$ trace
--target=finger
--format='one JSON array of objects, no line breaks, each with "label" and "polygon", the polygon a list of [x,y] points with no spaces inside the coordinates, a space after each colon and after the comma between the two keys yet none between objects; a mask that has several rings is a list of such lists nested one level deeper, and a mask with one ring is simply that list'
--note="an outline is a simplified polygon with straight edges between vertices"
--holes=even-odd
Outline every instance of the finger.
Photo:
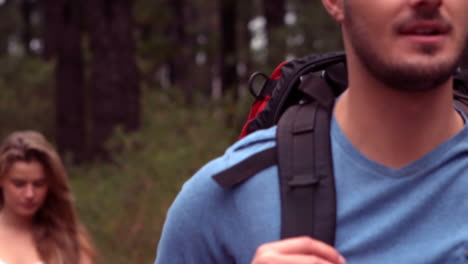
[{"label": "finger", "polygon": [[271,243],[265,244],[258,249],[261,250],[270,250],[279,254],[292,255],[300,254],[305,255],[313,255],[317,257],[328,261],[332,263],[342,264],[346,263],[344,259],[338,251],[331,246],[323,242],[305,236],[303,237],[298,237],[286,239]]},{"label": "finger", "polygon": [[253,260],[252,264],[312,264],[310,263],[317,264],[335,264],[333,263],[328,261],[312,255],[292,255],[276,254],[273,254],[269,255],[259,256]]}]

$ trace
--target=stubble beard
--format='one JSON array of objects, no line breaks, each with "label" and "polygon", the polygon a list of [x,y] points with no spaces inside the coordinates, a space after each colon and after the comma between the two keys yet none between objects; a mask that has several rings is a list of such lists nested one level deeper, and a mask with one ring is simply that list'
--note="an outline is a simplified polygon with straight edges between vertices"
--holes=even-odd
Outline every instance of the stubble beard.
[{"label": "stubble beard", "polygon": [[374,78],[388,87],[402,91],[409,92],[422,92],[432,90],[440,86],[449,80],[456,69],[463,50],[460,48],[459,55],[452,59],[448,58],[443,61],[436,63],[429,63],[431,57],[435,57],[438,48],[431,45],[421,45],[417,51],[423,56],[427,57],[425,64],[407,62],[403,56],[401,59],[393,58],[387,58],[384,50],[380,50],[377,46],[371,35],[366,31],[365,26],[360,24],[352,18],[351,11],[348,6],[346,18],[344,24],[348,28],[348,33],[352,47],[357,57],[365,68]]}]

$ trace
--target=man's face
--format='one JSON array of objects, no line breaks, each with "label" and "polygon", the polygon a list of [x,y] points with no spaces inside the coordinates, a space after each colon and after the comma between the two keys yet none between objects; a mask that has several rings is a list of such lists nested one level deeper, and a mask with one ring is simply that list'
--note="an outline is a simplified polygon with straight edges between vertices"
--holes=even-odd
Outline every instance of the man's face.
[{"label": "man's face", "polygon": [[447,81],[455,69],[462,51],[466,44],[468,32],[468,20],[465,16],[468,12],[468,0],[342,0],[344,15],[341,22],[348,51],[354,52],[367,70],[378,80],[393,88],[412,91],[418,91],[430,89],[438,86]]}]

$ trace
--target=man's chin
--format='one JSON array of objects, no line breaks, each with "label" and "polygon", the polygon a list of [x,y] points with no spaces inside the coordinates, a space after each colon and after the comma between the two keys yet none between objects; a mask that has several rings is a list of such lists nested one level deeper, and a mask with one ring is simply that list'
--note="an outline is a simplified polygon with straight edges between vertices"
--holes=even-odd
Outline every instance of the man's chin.
[{"label": "man's chin", "polygon": [[388,86],[398,90],[410,92],[421,92],[435,89],[441,86],[449,80],[456,68],[457,63],[450,62],[438,63],[423,61],[416,62],[394,65],[387,65],[385,66],[381,65],[381,68],[377,68],[369,69],[380,81]]},{"label": "man's chin", "polygon": [[421,56],[415,55],[417,56],[409,56],[405,58],[403,62],[397,63],[396,64],[400,64],[402,68],[407,68],[414,72],[425,72],[429,74],[435,74],[438,72],[442,72],[446,69],[451,69],[456,67],[458,61],[455,59],[449,59],[445,57],[437,56],[427,56],[419,55]]}]

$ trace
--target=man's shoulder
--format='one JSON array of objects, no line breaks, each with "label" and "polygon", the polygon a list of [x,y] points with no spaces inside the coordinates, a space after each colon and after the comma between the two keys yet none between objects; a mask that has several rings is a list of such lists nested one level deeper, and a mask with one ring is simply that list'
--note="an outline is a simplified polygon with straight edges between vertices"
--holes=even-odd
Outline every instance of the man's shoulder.
[{"label": "man's shoulder", "polygon": [[[258,152],[275,146],[276,128],[272,128],[255,132],[238,141],[227,149],[223,155],[209,162],[185,182],[170,209],[167,222],[168,222],[166,229],[174,228],[176,234],[183,229],[192,232],[193,228],[201,230],[200,223],[206,223],[201,226],[208,226],[212,229],[198,231],[205,235],[213,232],[216,228],[219,219],[229,218],[230,215],[235,216],[236,212],[236,206],[243,204],[246,208],[253,205],[244,202],[258,196],[259,190],[268,194],[261,197],[268,197],[275,196],[278,189],[276,177],[275,168],[271,168],[261,173],[238,188],[232,189],[226,189],[217,184],[212,176],[237,164],[248,158]],[[252,211],[258,210],[258,207],[254,210],[246,209]]]},{"label": "man's shoulder", "polygon": [[[238,141],[227,149],[223,155],[207,163],[182,185],[182,189],[178,196],[178,200],[184,200],[184,204],[190,204],[194,207],[198,207],[194,204],[212,204],[213,206],[228,196],[230,192],[217,184],[213,177],[217,173],[224,171],[240,163],[255,154],[261,151],[275,146],[276,127],[257,131]],[[271,177],[269,175],[263,177]]]},{"label": "man's shoulder", "polygon": [[230,168],[256,154],[266,149],[273,148],[276,144],[276,126],[270,128],[257,131],[241,139],[226,149],[223,155],[209,162],[202,167],[190,180],[198,180],[198,178],[210,178],[215,174]]},{"label": "man's shoulder", "polygon": [[[237,164],[261,151],[275,146],[276,128],[274,127],[269,129],[257,131],[238,141],[227,149],[223,155],[209,162],[185,183],[171,207],[167,216],[158,250],[158,263],[167,263],[170,259],[171,263],[222,263],[231,262],[231,258],[235,255],[245,263],[252,258],[256,247],[261,244],[278,238],[280,221],[276,216],[280,215],[279,210],[279,192],[276,168],[272,167],[264,170],[244,184],[232,189],[226,189],[217,184],[212,176]],[[249,241],[245,241],[246,233],[249,237]],[[185,254],[180,254],[181,250]]]}]

